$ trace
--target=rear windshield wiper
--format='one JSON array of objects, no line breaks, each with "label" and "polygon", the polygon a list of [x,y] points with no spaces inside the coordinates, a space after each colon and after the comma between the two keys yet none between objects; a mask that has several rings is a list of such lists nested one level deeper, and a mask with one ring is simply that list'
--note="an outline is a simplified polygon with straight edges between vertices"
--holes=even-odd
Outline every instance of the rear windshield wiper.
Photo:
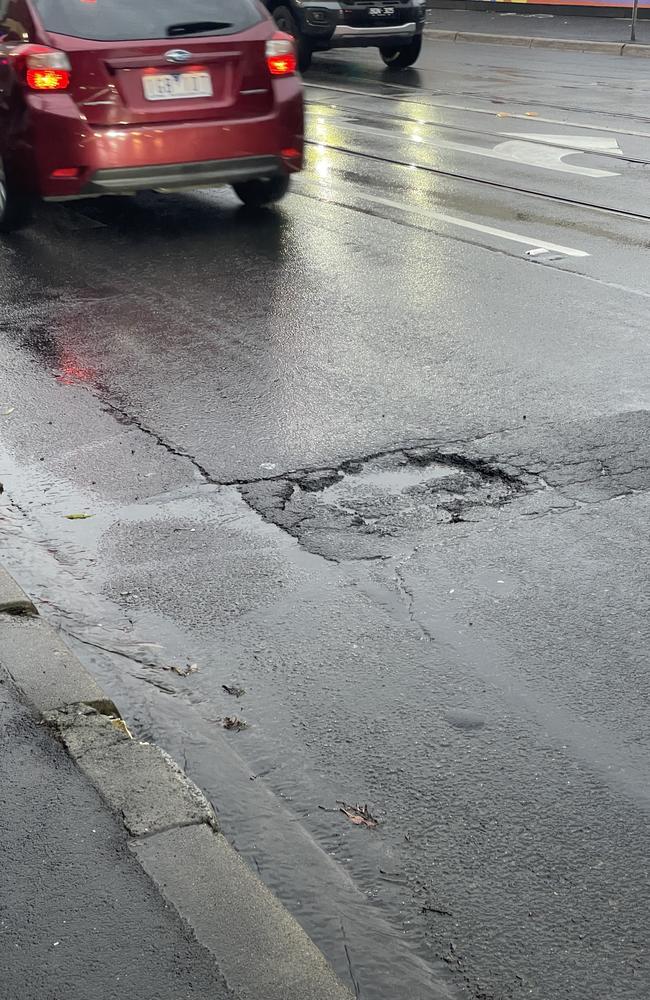
[{"label": "rear windshield wiper", "polygon": [[166,30],[167,37],[170,37],[193,34],[207,33],[232,27],[232,23],[228,22],[206,21],[180,23],[168,26]]}]

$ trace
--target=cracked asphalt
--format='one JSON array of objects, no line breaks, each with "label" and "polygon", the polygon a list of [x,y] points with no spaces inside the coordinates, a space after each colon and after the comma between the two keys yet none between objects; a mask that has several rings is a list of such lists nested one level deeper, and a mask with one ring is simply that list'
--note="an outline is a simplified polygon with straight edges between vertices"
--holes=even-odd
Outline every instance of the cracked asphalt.
[{"label": "cracked asphalt", "polygon": [[[33,231],[0,245],[0,455],[2,559],[118,702],[133,729],[168,748],[215,803],[225,834],[294,913],[362,1000],[595,1000],[636,1000],[650,994],[648,829],[650,762],[648,734],[650,399],[647,73],[639,60],[441,43],[427,48],[419,70],[394,80],[380,70],[374,54],[323,56],[308,78],[309,166],[282,208],[253,218],[221,191],[47,208]],[[374,830],[353,825],[339,808],[367,804],[380,823]],[[249,723],[238,733],[223,730],[226,714]],[[512,133],[528,139],[511,152]]]}]

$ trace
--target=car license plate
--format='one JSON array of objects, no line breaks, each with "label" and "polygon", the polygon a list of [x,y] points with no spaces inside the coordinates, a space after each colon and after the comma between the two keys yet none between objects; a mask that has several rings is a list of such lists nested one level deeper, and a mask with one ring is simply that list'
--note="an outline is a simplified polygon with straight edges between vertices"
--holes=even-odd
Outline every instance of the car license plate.
[{"label": "car license plate", "polygon": [[395,7],[371,7],[369,11],[370,16],[380,17],[393,16],[395,13]]},{"label": "car license plate", "polygon": [[212,82],[210,74],[206,72],[182,72],[178,73],[147,75],[143,76],[143,88],[145,98],[150,101],[154,101],[211,97],[213,93]]}]

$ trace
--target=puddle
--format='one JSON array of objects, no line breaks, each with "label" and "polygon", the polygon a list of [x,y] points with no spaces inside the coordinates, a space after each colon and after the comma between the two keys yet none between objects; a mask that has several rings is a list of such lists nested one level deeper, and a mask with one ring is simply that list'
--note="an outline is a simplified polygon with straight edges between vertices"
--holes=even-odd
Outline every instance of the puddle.
[{"label": "puddle", "polygon": [[327,500],[339,499],[354,493],[403,494],[411,490],[419,488],[425,489],[428,483],[457,477],[464,474],[459,467],[439,464],[433,464],[425,468],[405,462],[397,464],[393,461],[382,463],[378,461],[366,464],[359,472],[344,474],[339,482],[327,489]]}]

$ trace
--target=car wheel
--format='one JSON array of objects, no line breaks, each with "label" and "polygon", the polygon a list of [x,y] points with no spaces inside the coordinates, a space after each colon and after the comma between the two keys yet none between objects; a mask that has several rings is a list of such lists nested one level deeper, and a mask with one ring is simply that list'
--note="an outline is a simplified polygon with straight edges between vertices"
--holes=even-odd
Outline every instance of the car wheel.
[{"label": "car wheel", "polygon": [[311,65],[312,57],[312,51],[308,43],[300,34],[298,26],[292,13],[287,7],[279,6],[273,12],[273,17],[278,28],[293,37],[295,41],[297,52],[299,69],[301,73],[307,71]]},{"label": "car wheel", "polygon": [[233,185],[234,191],[245,206],[255,208],[262,207],[279,201],[287,194],[290,184],[289,175],[278,175],[270,178],[250,180]]},{"label": "car wheel", "polygon": [[2,162],[0,160],[0,232],[5,233],[16,231],[31,223],[33,215],[33,204],[31,199],[14,190],[6,175]]},{"label": "car wheel", "polygon": [[421,52],[422,42],[421,36],[418,36],[408,43],[395,47],[381,47],[380,50],[381,57],[388,68],[400,70],[411,67],[417,60]]}]

